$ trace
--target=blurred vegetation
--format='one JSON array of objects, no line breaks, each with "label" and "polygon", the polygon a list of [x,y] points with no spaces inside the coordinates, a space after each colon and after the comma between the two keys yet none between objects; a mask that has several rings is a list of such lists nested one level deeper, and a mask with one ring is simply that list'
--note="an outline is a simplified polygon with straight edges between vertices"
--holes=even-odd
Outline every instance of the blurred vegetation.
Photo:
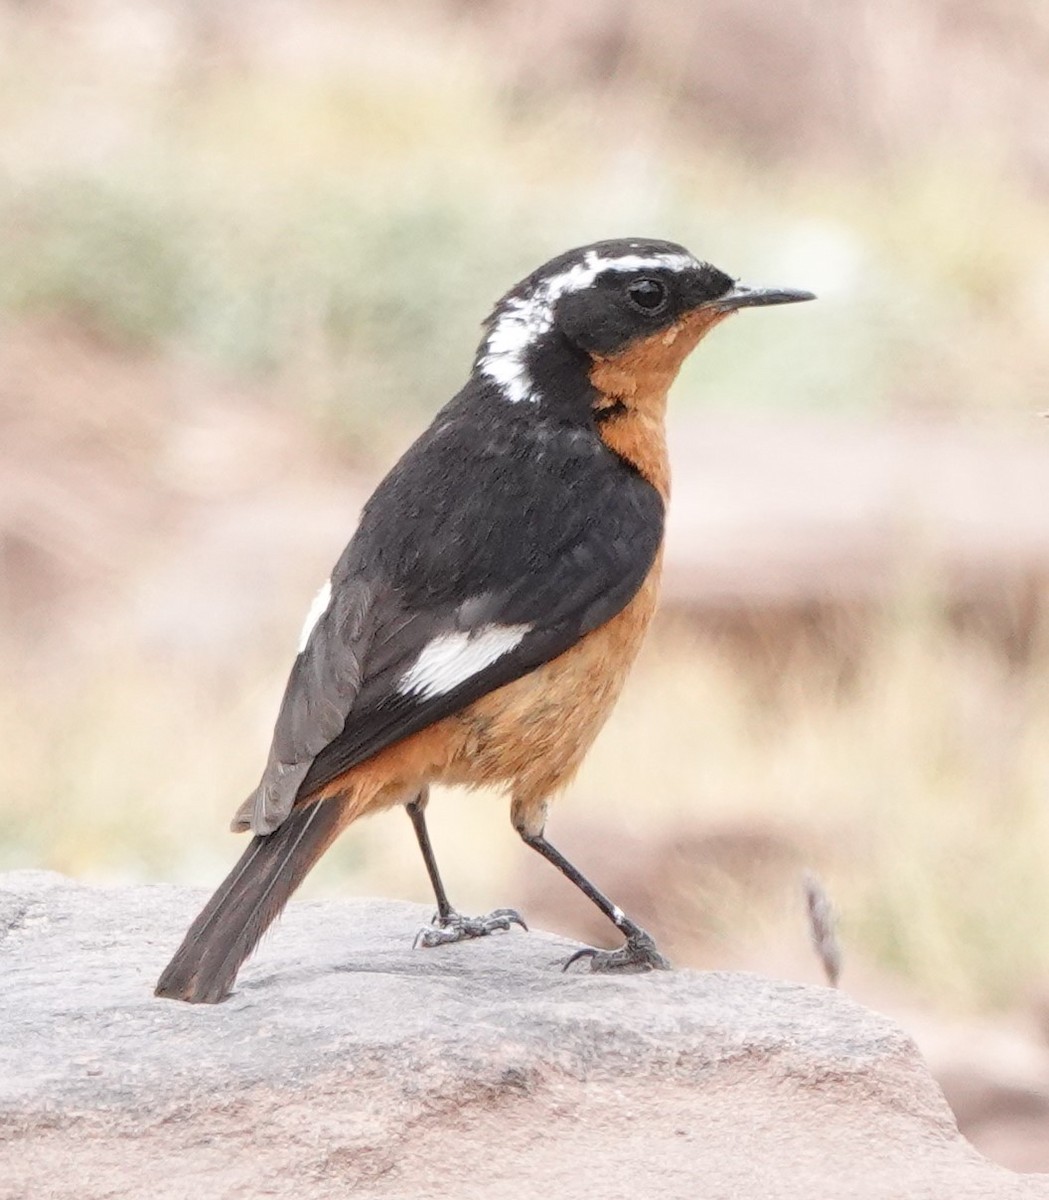
[{"label": "blurred vegetation", "polygon": [[[377,6],[353,4],[342,22],[322,6],[307,6],[300,18],[308,28],[321,12],[349,34],[335,61],[286,62],[278,54],[282,23],[251,37],[231,13],[216,29],[192,6],[146,5],[139,17],[169,18],[147,49],[120,41],[122,9],[99,11],[96,37],[43,6],[11,9],[0,112],[0,311],[69,315],[107,339],[203,355],[224,369],[286,378],[288,400],[341,419],[367,423],[393,403],[429,411],[457,386],[475,344],[480,316],[511,281],[566,245],[631,231],[670,235],[742,276],[814,286],[825,300],[818,319],[797,324],[792,347],[766,321],[719,339],[701,369],[705,380],[732,377],[731,404],[867,409],[918,405],[939,410],[1029,406],[1049,301],[1049,235],[1043,204],[1029,180],[971,144],[938,143],[864,163],[742,153],[731,128],[683,116],[688,80],[653,82],[623,68],[620,89],[530,95],[531,108],[489,62],[475,24],[421,17],[419,7],[400,3],[384,18]],[[423,45],[401,36],[409,21],[422,21]],[[704,390],[686,381],[685,400]]]},{"label": "blurred vegetation", "polygon": [[[988,118],[951,121],[957,63],[946,50],[916,65],[925,89],[879,126],[858,49],[831,71],[848,30],[835,23],[815,65],[795,37],[783,78],[768,66],[767,39],[743,98],[689,73],[671,35],[655,47],[638,21],[564,31],[565,58],[540,52],[500,4],[253,5],[252,14],[188,3],[70,8],[57,3],[0,5],[0,320],[68,323],[128,357],[182,363],[266,389],[284,408],[337,434],[351,457],[375,470],[463,380],[486,308],[523,273],[570,244],[637,233],[674,238],[746,280],[814,288],[822,299],[805,321],[732,323],[687,368],[674,399],[678,406],[1000,417],[1046,408],[1049,244],[1045,178],[1028,131],[997,139],[992,70],[1047,34],[1044,8],[1022,5],[1005,36],[983,42]],[[1048,978],[1049,652],[1040,645],[1023,669],[952,630],[940,614],[902,607],[871,632],[864,672],[844,693],[831,666],[810,661],[785,673],[772,700],[723,643],[665,630],[574,789],[578,804],[595,818],[637,825],[639,796],[656,824],[769,814],[836,845],[827,868],[852,946],[949,1004],[1001,1005]],[[256,774],[286,663],[283,645],[231,664],[168,662],[136,643],[109,646],[92,670],[44,687],[32,644],[19,647],[0,711],[12,747],[0,773],[4,812],[0,865],[44,865],[82,875],[215,879],[233,853],[223,823]],[[458,798],[434,809],[456,891],[468,905],[512,902],[502,888],[519,851],[501,804]],[[386,818],[345,839],[318,873],[317,888],[348,875],[352,886],[426,898],[407,823]],[[697,7],[746,60],[758,8]],[[839,5],[864,28],[870,6]],[[950,5],[914,5],[934,23]]]}]

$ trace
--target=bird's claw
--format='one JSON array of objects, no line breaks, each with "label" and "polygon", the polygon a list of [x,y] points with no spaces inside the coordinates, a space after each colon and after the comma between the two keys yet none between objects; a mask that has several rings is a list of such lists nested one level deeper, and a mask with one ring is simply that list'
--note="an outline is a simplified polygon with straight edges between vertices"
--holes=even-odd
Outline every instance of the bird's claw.
[{"label": "bird's claw", "polygon": [[436,914],[431,925],[419,930],[413,943],[413,948],[430,948],[472,938],[486,936],[497,931],[508,931],[514,924],[527,932],[528,928],[524,920],[515,909],[501,908],[481,917],[466,917],[454,912],[443,918]]},{"label": "bird's claw", "polygon": [[650,935],[641,930],[629,936],[623,946],[615,950],[599,950],[587,947],[576,951],[564,962],[562,970],[567,971],[570,966],[580,960],[589,960],[589,968],[592,973],[641,973],[657,970],[671,970],[671,964],[659,951]]}]

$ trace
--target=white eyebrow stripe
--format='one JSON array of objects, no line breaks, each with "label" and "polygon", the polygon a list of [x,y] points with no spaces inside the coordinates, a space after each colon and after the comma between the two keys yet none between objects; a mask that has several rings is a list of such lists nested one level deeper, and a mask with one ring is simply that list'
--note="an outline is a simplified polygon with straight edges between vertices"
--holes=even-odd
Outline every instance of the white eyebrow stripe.
[{"label": "white eyebrow stripe", "polygon": [[402,678],[397,690],[400,695],[417,695],[423,699],[430,699],[453,690],[517,647],[532,628],[530,624],[506,625],[490,625],[473,632],[457,632],[440,635],[425,646],[412,666]]},{"label": "white eyebrow stripe", "polygon": [[478,369],[498,385],[505,398],[512,402],[535,400],[531,380],[524,361],[525,353],[541,335],[552,327],[554,306],[563,295],[588,288],[600,274],[607,270],[629,271],[657,268],[684,270],[702,265],[691,254],[671,253],[624,255],[602,259],[595,250],[589,250],[581,262],[541,282],[530,296],[512,298],[497,319],[486,340],[478,359]]},{"label": "white eyebrow stripe", "polygon": [[305,649],[314,628],[321,617],[327,610],[330,604],[332,593],[331,579],[328,579],[320,589],[314,598],[309,609],[300,634],[298,653],[302,653]]}]

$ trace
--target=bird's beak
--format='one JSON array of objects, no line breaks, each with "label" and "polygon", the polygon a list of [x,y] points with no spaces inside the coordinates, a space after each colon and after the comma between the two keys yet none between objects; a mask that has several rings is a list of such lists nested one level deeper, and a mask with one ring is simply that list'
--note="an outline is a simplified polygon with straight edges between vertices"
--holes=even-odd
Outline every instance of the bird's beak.
[{"label": "bird's beak", "polygon": [[767,306],[813,300],[817,297],[808,291],[794,289],[772,288],[767,289],[751,288],[736,283],[728,292],[716,299],[708,302],[707,307],[719,312],[726,313],[744,307]]}]

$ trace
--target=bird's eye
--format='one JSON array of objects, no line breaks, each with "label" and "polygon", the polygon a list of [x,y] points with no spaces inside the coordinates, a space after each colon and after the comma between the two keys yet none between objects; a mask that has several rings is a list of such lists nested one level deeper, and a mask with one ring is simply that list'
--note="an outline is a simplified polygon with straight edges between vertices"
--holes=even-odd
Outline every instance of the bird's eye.
[{"label": "bird's eye", "polygon": [[642,279],[629,284],[627,288],[627,294],[632,304],[645,313],[651,315],[657,313],[666,305],[668,297],[668,290],[664,284],[654,279]]}]

